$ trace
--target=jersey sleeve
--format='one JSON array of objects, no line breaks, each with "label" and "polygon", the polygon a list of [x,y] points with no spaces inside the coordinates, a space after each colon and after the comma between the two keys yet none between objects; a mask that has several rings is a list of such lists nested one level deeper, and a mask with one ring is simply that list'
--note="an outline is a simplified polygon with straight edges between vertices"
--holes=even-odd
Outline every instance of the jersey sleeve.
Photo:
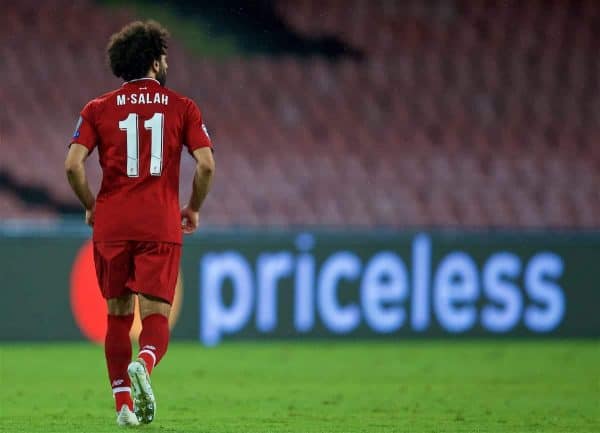
[{"label": "jersey sleeve", "polygon": [[190,154],[197,149],[204,147],[210,147],[212,150],[212,142],[206,127],[203,123],[201,113],[197,105],[193,101],[189,100],[188,101],[185,117],[183,141]]},{"label": "jersey sleeve", "polygon": [[98,135],[94,123],[94,115],[92,102],[89,102],[83,109],[80,114],[76,127],[69,145],[76,143],[80,144],[86,147],[91,153],[96,146],[98,141]]}]

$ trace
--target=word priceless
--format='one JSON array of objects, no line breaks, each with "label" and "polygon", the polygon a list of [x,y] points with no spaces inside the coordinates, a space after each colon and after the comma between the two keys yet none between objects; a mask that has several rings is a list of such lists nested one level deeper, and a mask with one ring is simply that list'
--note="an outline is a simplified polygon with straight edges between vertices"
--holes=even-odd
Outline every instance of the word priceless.
[{"label": "word priceless", "polygon": [[[365,259],[348,249],[333,252],[318,262],[311,250],[314,246],[313,235],[303,234],[298,237],[296,250],[264,251],[252,262],[236,250],[205,253],[200,260],[200,337],[205,345],[216,345],[223,336],[244,332],[252,334],[272,334],[291,319],[292,327],[286,333],[309,335],[316,330],[334,335],[360,333],[391,334],[398,332],[426,333],[432,329],[455,334],[476,331],[480,333],[505,333],[520,327],[531,333],[548,332],[560,325],[565,312],[565,295],[559,281],[565,269],[560,255],[547,251],[537,252],[525,258],[509,251],[494,251],[478,262],[467,252],[454,250],[442,255],[434,255],[431,239],[425,234],[417,235],[412,241],[409,261],[393,250],[376,251]],[[432,257],[437,257],[436,263],[432,266]]]}]

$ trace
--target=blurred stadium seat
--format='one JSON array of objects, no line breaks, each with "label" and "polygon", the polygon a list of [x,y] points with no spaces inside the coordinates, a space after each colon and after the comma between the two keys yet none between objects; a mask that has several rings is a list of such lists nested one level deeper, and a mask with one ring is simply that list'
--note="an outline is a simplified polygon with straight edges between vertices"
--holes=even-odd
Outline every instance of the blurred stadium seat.
[{"label": "blurred stadium seat", "polygon": [[[413,1],[355,0],[342,3],[332,0],[287,0],[276,2],[276,9],[297,31],[311,35],[336,35],[365,51],[365,61],[285,57],[234,57],[223,60],[203,59],[186,51],[175,38],[169,51],[169,86],[197,100],[215,142],[218,175],[203,215],[204,222],[211,225],[282,226],[309,225],[368,226],[532,227],[600,228],[600,62],[596,51],[600,45],[600,5],[595,1]],[[0,16],[0,54],[2,58],[0,169],[23,185],[46,188],[56,202],[77,205],[62,173],[65,146],[75,125],[78,113],[89,99],[120,85],[107,68],[103,50],[110,34],[135,17],[128,9],[107,9],[91,1],[27,1],[9,2]],[[15,193],[0,190],[0,218],[52,215],[52,209],[31,208]],[[193,165],[188,157],[183,165],[182,197],[188,197]],[[101,175],[95,155],[88,173],[97,189]]]}]

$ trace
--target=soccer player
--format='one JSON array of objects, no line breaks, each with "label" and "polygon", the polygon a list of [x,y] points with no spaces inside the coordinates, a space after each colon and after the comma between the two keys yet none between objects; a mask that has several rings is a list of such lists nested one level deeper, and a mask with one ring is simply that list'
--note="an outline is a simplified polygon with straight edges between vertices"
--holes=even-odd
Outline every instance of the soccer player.
[{"label": "soccer player", "polygon": [[[84,207],[86,224],[93,226],[94,258],[98,282],[108,307],[108,326],[105,341],[105,355],[117,412],[117,424],[125,426],[151,422],[155,418],[156,404],[149,376],[165,354],[169,340],[168,320],[178,274],[183,233],[192,233],[198,228],[199,210],[209,190],[214,170],[211,141],[203,122],[199,109],[193,101],[165,87],[167,72],[167,31],[154,21],[130,23],[111,37],[107,49],[109,63],[113,73],[125,81],[122,86],[89,102],[82,110],[65,161],[66,174],[71,187]],[[187,204],[181,210],[179,203],[179,177],[181,153],[184,145],[196,160],[192,194]],[[84,168],[85,159],[97,146],[103,174],[102,183],[96,199],[90,190]],[[129,334],[134,316],[134,293],[138,296],[142,324],[137,359],[132,362],[132,349]]]}]

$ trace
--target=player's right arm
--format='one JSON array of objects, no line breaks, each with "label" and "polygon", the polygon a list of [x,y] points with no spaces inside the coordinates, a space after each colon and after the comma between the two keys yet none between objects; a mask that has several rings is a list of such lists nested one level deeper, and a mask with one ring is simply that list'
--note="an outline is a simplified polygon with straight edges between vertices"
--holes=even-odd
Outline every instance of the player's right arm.
[{"label": "player's right arm", "polygon": [[86,176],[84,163],[89,153],[87,147],[77,143],[73,143],[70,147],[65,162],[65,169],[68,180],[71,187],[86,211],[86,223],[93,227],[93,212],[95,201],[94,196],[90,189]]},{"label": "player's right arm", "polygon": [[84,163],[86,159],[96,146],[98,141],[98,135],[93,124],[94,114],[94,105],[92,101],[83,108],[70,144],[68,153],[65,162],[65,170],[70,186],[85,209],[86,213],[86,223],[93,227],[94,219],[94,214],[95,198],[90,189],[86,175]]}]

